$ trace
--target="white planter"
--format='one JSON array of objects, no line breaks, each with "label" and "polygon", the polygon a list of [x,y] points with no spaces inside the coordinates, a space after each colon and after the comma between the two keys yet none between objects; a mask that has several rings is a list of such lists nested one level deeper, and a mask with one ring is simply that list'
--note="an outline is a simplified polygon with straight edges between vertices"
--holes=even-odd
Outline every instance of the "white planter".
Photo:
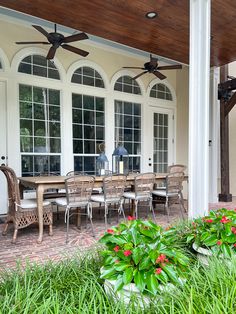
[{"label": "white planter", "polygon": [[[134,283],[129,283],[131,284],[126,285],[120,290],[116,292],[114,290],[115,282],[117,281],[113,280],[110,280],[106,279],[104,283],[104,288],[107,295],[112,298],[123,302],[127,305],[128,305],[133,295],[134,297],[134,303],[135,301],[139,307],[143,308],[149,306],[152,299],[152,297],[150,297],[143,295],[140,291],[135,285]],[[171,283],[167,283],[166,285],[159,285],[161,292],[158,296],[155,296],[155,301],[158,297],[158,301],[162,302],[162,295],[163,293],[172,291],[176,289],[176,286]],[[181,285],[183,285],[185,281],[186,280],[180,279],[179,280]]]},{"label": "white planter", "polygon": [[110,280],[106,279],[104,283],[104,287],[106,294],[114,299],[119,300],[123,302],[128,305],[132,296],[135,296],[135,300],[141,308],[145,308],[144,307],[149,305],[151,300],[150,298],[141,294],[140,290],[136,287],[134,283],[129,283],[131,284],[126,285],[120,290],[116,292],[114,290],[115,280]]},{"label": "white planter", "polygon": [[209,264],[209,257],[211,257],[213,255],[211,251],[207,249],[200,247],[198,247],[196,243],[193,243],[192,248],[193,246],[193,248],[197,253],[197,257],[202,264],[206,266],[210,265]]}]

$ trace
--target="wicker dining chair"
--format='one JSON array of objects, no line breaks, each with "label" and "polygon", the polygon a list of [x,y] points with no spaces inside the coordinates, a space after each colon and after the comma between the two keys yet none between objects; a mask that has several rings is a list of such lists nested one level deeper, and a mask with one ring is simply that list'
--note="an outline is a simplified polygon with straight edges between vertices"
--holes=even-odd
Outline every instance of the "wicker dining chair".
[{"label": "wicker dining chair", "polygon": [[168,217],[168,221],[169,223],[170,209],[169,211],[170,206],[176,203],[177,202],[179,202],[182,217],[184,217],[183,210],[185,210],[184,205],[183,196],[182,192],[183,188],[184,173],[182,172],[176,172],[172,173],[169,173],[166,177],[166,189],[161,190],[159,189],[154,189],[152,193],[155,197],[156,196],[160,197],[158,203],[163,203],[167,212]]},{"label": "wicker dining chair", "polygon": [[71,213],[71,209],[77,209],[82,207],[86,207],[86,212],[82,213],[81,211],[77,211],[77,214],[82,215],[86,215],[89,219],[91,224],[93,237],[95,234],[92,219],[92,215],[91,196],[93,189],[95,177],[88,175],[76,175],[74,176],[70,176],[65,180],[66,194],[66,198],[57,198],[55,201],[58,206],[66,207],[65,208],[66,238],[66,243],[68,243],[69,223],[69,218],[75,213]]},{"label": "wicker dining chair", "polygon": [[[10,222],[13,222],[14,227],[14,231],[12,243],[15,243],[17,238],[18,230],[26,227],[34,223],[38,223],[37,203],[36,199],[21,199],[20,194],[19,187],[16,175],[13,169],[9,167],[5,166],[0,166],[0,171],[2,171],[5,176],[7,180],[8,190],[8,211],[5,223],[2,234],[6,235],[8,227]],[[45,200],[43,203],[43,221],[44,225],[49,225],[49,235],[52,235],[52,227],[53,219],[51,203]]]},{"label": "wicker dining chair", "polygon": [[139,201],[148,201],[149,203],[149,208],[152,213],[154,221],[156,221],[155,215],[153,210],[152,199],[152,194],[153,188],[155,181],[155,174],[153,173],[143,173],[135,176],[134,189],[134,191],[125,192],[124,194],[124,198],[134,201],[135,205],[135,214],[136,220],[138,217],[138,205]]},{"label": "wicker dining chair", "polygon": [[[104,208],[105,212],[104,216],[105,218],[105,226],[107,229],[107,220],[108,214],[110,209],[116,210],[118,213],[118,218],[120,213],[121,214],[123,215],[124,219],[126,219],[123,207],[124,197],[123,199],[124,190],[126,182],[126,176],[124,175],[108,175],[103,178],[103,193],[101,194],[96,195],[92,195],[91,200],[93,202],[99,203],[99,207],[101,210],[101,204],[104,204]],[[119,204],[118,208],[114,207],[113,209],[109,206],[113,204]]]}]

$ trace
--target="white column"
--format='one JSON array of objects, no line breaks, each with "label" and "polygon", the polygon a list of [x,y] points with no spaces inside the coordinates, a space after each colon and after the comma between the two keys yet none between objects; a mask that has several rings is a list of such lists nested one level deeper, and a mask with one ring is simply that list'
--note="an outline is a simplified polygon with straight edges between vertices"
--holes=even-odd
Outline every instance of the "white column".
[{"label": "white column", "polygon": [[210,61],[210,0],[190,0],[190,64],[189,87],[189,218],[202,216],[208,212],[209,188],[209,149],[208,145],[209,141],[209,83]]},{"label": "white column", "polygon": [[218,94],[219,72],[219,68],[212,68],[210,78],[210,117],[209,124],[210,128],[209,129],[209,162],[209,202],[214,203],[218,202],[218,185],[219,163],[219,157],[220,131],[220,127],[219,123],[220,119],[220,104],[218,98]]}]

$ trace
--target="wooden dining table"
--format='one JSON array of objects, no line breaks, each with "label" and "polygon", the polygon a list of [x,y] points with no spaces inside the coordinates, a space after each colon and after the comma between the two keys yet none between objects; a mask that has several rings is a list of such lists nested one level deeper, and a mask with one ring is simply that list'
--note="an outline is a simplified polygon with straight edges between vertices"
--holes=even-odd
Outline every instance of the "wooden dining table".
[{"label": "wooden dining table", "polygon": [[[36,190],[37,206],[38,213],[39,233],[37,243],[41,243],[43,239],[43,196],[45,191],[49,189],[65,189],[65,181],[69,176],[38,176],[36,177],[19,177],[19,185],[22,199],[23,197],[23,191],[28,188],[33,188]],[[103,176],[95,176],[94,188],[101,188],[103,183]],[[130,174],[127,176],[126,185],[129,186],[134,186],[134,179],[136,174]],[[156,174],[156,182],[163,182],[168,174],[164,173],[162,174]]]}]

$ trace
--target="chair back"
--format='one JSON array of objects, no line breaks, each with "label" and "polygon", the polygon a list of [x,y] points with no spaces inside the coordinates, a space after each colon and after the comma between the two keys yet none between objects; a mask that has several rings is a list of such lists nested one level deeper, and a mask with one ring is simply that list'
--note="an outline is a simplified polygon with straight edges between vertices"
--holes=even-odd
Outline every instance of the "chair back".
[{"label": "chair back", "polygon": [[113,175],[105,176],[103,180],[103,191],[105,200],[119,200],[123,195],[126,182],[126,177],[127,176],[119,174],[121,175]]},{"label": "chair back", "polygon": [[135,176],[135,184],[134,189],[135,187],[135,193],[136,197],[139,196],[146,196],[144,195],[150,196],[151,192],[152,193],[156,175],[153,173],[143,173]]},{"label": "chair back", "polygon": [[7,166],[0,166],[0,171],[2,171],[5,176],[7,180],[8,188],[9,209],[12,213],[15,211],[15,204],[21,205],[20,204],[20,195],[18,182],[17,177],[13,169]]},{"label": "chair back", "polygon": [[181,172],[186,172],[184,171],[188,168],[184,165],[178,164],[174,164],[176,165],[172,165],[168,166],[168,173]]},{"label": "chair back", "polygon": [[65,181],[66,190],[67,204],[69,205],[87,203],[90,201],[91,196],[94,184],[94,178],[93,176],[85,175],[75,175],[77,176],[72,176],[68,177]]},{"label": "chair back", "polygon": [[166,194],[169,195],[174,194],[178,194],[182,191],[183,187],[184,173],[182,172],[173,172],[175,173],[171,173],[166,176]]},{"label": "chair back", "polygon": [[87,173],[80,171],[70,171],[65,175],[68,176],[74,176],[78,175],[83,176],[87,175]]}]

